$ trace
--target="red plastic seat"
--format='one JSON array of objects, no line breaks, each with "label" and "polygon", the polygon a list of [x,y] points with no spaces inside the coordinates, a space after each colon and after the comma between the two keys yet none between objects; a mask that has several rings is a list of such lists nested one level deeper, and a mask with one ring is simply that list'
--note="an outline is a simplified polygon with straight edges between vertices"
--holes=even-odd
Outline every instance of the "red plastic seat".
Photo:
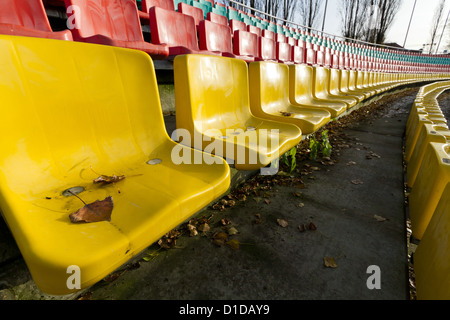
[{"label": "red plastic seat", "polygon": [[173,0],[141,0],[141,5],[142,11],[138,10],[139,15],[140,19],[143,24],[148,25],[149,23],[149,9],[154,6],[156,6],[169,10],[175,11],[174,3]]},{"label": "red plastic seat", "polygon": [[73,40],[71,32],[68,30],[54,32],[51,27],[46,14],[44,6],[41,0],[0,0],[0,34],[34,37],[43,38],[48,38],[62,40]]},{"label": "red plastic seat", "polygon": [[232,34],[234,35],[234,32],[237,30],[247,31],[247,26],[244,22],[233,19],[232,18],[229,22],[229,25],[231,29]]},{"label": "red plastic seat", "polygon": [[[227,26],[228,26],[228,21],[227,17],[212,12],[208,12],[207,15],[207,20],[216,23],[221,24]],[[230,35],[231,33],[231,28],[230,30]]]},{"label": "red plastic seat", "polygon": [[262,36],[273,40],[275,41],[275,33],[272,31],[264,29],[262,32]]},{"label": "red plastic seat", "polygon": [[169,10],[166,10],[155,6],[155,7],[150,8],[149,14],[150,20],[150,27],[152,43],[159,44],[164,44],[168,46],[169,50],[169,59],[172,59],[174,56],[182,54],[192,54],[196,53],[214,55],[220,55],[220,53],[216,53],[204,50],[199,50],[197,34],[194,30],[196,30],[194,18],[192,16]]},{"label": "red plastic seat", "polygon": [[202,9],[200,8],[195,7],[182,2],[178,3],[178,12],[183,14],[192,16],[194,19],[196,28],[198,28],[200,23],[200,21],[204,20],[204,14]]},{"label": "red plastic seat", "polygon": [[280,63],[291,64],[293,63],[292,58],[292,46],[285,42],[276,42],[276,58]]},{"label": "red plastic seat", "polygon": [[259,28],[255,26],[251,25],[247,25],[247,31],[250,32],[254,33],[260,37],[261,35],[262,37],[262,30]]},{"label": "red plastic seat", "polygon": [[252,62],[257,60],[258,54],[258,36],[255,34],[247,31],[239,30],[235,30],[233,40],[233,53],[238,56],[240,56],[240,59],[244,60],[247,62]]},{"label": "red plastic seat", "polygon": [[258,60],[278,62],[276,58],[276,46],[275,41],[269,38],[263,37],[259,37],[258,40]]},{"label": "red plastic seat", "polygon": [[169,53],[168,46],[146,42],[144,40],[139,18],[136,2],[132,0],[87,1],[85,0],[65,0],[66,9],[73,5],[76,10],[68,11],[68,22],[76,23],[76,27],[71,30],[74,40],[84,42],[100,44],[139,50],[147,53],[155,59],[163,59],[167,57]]},{"label": "red plastic seat", "polygon": [[233,49],[231,33],[229,27],[224,25],[215,23],[208,20],[201,20],[198,31],[199,37],[199,46],[200,50],[207,50],[207,51],[220,53],[222,55],[230,57],[236,57],[233,53]]},{"label": "red plastic seat", "polygon": [[292,60],[294,64],[305,64],[306,62],[306,52],[304,47],[296,46],[292,46],[291,50],[292,54],[291,53]]},{"label": "red plastic seat", "polygon": [[277,34],[279,33],[275,34],[275,40],[276,42],[287,43],[287,37],[285,35],[281,34]]}]

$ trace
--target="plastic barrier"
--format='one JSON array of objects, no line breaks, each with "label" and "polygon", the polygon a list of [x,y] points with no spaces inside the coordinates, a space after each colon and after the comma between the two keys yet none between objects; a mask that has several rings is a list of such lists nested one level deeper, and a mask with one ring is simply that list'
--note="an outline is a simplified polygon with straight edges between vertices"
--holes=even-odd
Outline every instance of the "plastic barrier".
[{"label": "plastic barrier", "polygon": [[182,150],[194,158],[203,159],[203,153],[175,143],[166,134],[153,63],[148,55],[139,51],[73,42],[21,37],[0,36],[0,51],[2,58],[1,79],[10,85],[0,87],[3,104],[10,110],[0,118],[0,132],[9,138],[0,140],[0,208],[35,282],[42,291],[51,294],[66,294],[77,290],[77,281],[70,280],[73,267],[78,270],[80,288],[86,288],[100,280],[225,192],[230,184],[229,166],[220,158],[215,157],[215,164],[208,165],[204,160],[191,164],[175,164],[172,150]]},{"label": "plastic barrier", "polygon": [[248,70],[247,63],[239,59],[198,55],[185,55],[174,58],[174,76],[177,131],[189,133],[188,137],[183,137],[181,143],[219,155],[228,159],[239,170],[255,170],[266,166],[296,145],[301,139],[301,130],[295,125],[262,119],[255,116],[250,112]]}]

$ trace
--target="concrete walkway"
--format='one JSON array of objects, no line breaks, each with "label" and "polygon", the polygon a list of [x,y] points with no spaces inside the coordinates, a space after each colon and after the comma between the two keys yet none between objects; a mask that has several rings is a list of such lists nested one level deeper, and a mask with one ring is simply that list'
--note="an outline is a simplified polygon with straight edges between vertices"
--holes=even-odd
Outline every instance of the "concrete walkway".
[{"label": "concrete walkway", "polygon": [[[331,159],[315,161],[300,153],[294,176],[250,177],[251,173],[239,173],[235,178],[246,176],[247,181],[217,205],[209,207],[197,215],[192,223],[198,227],[205,222],[210,229],[192,238],[183,224],[176,236],[176,246],[168,250],[160,249],[159,244],[154,244],[128,264],[92,287],[78,294],[61,297],[48,296],[37,290],[3,221],[0,221],[0,299],[76,299],[81,297],[85,299],[168,300],[249,300],[336,300],[350,299],[363,300],[409,300],[407,242],[404,201],[402,151],[403,135],[407,118],[417,91],[417,87],[388,94],[378,101],[359,109],[347,117],[327,125],[333,148]],[[228,244],[219,241],[226,233]],[[173,122],[168,116],[168,131]]]}]

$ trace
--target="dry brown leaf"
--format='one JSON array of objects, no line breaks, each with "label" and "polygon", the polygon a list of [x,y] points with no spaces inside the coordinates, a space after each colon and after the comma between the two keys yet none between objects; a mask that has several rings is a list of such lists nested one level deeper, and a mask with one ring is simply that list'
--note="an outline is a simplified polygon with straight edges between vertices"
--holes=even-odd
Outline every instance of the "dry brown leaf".
[{"label": "dry brown leaf", "polygon": [[267,205],[271,203],[272,202],[268,199],[265,199],[264,201]]},{"label": "dry brown leaf", "polygon": [[104,184],[108,184],[115,183],[124,179],[125,179],[125,177],[124,175],[118,176],[114,175],[110,176],[105,175],[101,175],[92,181],[94,182],[92,183],[96,184],[100,183]]},{"label": "dry brown leaf", "polygon": [[324,257],[324,266],[326,267],[333,268],[337,268],[337,264],[335,260],[333,259],[335,258],[329,257]]},{"label": "dry brown leaf", "polygon": [[310,222],[308,226],[308,229],[311,230],[316,230],[317,229],[316,225],[312,222]]},{"label": "dry brown leaf", "polygon": [[279,225],[284,228],[288,226],[288,221],[287,221],[283,219],[277,219],[277,221],[278,225]]},{"label": "dry brown leaf", "polygon": [[237,229],[233,227],[230,227],[227,232],[228,232],[228,235],[234,235],[239,233]]},{"label": "dry brown leaf", "polygon": [[362,181],[358,179],[354,180],[353,180],[350,182],[356,185],[363,184],[363,181]]},{"label": "dry brown leaf", "polygon": [[284,116],[288,117],[292,115],[294,113],[289,112],[281,111],[279,112]]},{"label": "dry brown leaf", "polygon": [[237,239],[233,239],[231,240],[226,242],[226,244],[230,247],[235,250],[239,249],[239,245],[240,245],[239,241]]},{"label": "dry brown leaf", "polygon": [[75,212],[69,215],[70,220],[74,223],[83,222],[89,223],[94,222],[107,221],[111,221],[111,216],[113,208],[113,201],[111,196],[109,196],[103,200],[97,200],[93,203],[87,204]]},{"label": "dry brown leaf", "polygon": [[210,230],[210,228],[209,224],[205,223],[202,224],[196,229],[201,232],[206,232]]},{"label": "dry brown leaf", "polygon": [[300,224],[298,227],[299,231],[302,232],[306,231],[306,227],[305,224]]},{"label": "dry brown leaf", "polygon": [[374,217],[377,221],[382,222],[388,219],[381,216],[375,214]]}]

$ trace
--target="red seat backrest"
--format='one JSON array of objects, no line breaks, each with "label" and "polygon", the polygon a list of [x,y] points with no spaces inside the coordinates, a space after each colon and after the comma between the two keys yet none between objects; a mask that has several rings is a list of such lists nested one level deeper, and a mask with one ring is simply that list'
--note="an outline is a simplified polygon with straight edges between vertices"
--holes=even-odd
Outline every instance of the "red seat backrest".
[{"label": "red seat backrest", "polygon": [[275,33],[272,31],[264,29],[262,32],[262,36],[273,40],[275,41]]},{"label": "red seat backrest", "polygon": [[235,30],[233,40],[233,53],[237,55],[258,57],[258,37],[256,34],[241,30]]},{"label": "red seat backrest", "polygon": [[199,27],[199,42],[200,50],[215,51],[222,52],[233,53],[231,32],[229,27],[206,20],[201,20]]},{"label": "red seat backrest", "polygon": [[224,25],[228,27],[228,21],[227,17],[212,12],[208,12],[207,15],[207,20],[212,22]]},{"label": "red seat backrest", "polygon": [[262,30],[259,28],[255,26],[249,25],[247,25],[247,31],[250,32],[257,34],[259,36],[263,35],[262,34]]},{"label": "red seat backrest", "polygon": [[76,41],[79,38],[85,38],[96,35],[102,35],[116,40],[127,41],[144,41],[137,8],[136,2],[132,0],[99,0],[95,1],[77,0],[65,0],[66,7],[75,6],[72,13],[68,13],[68,19],[73,18],[78,27],[71,30]]},{"label": "red seat backrest", "polygon": [[277,44],[276,42],[276,51],[277,59],[283,62],[291,62],[292,60],[291,53],[292,55],[291,49],[291,45],[287,44],[289,43],[282,42],[278,42]]},{"label": "red seat backrest", "polygon": [[229,25],[233,34],[234,34],[234,31],[237,30],[247,31],[247,28],[245,23],[234,19],[232,19],[229,21]]},{"label": "red seat backrest", "polygon": [[306,52],[305,48],[297,46],[293,46],[292,49],[292,59],[294,63],[298,64],[302,64],[306,63]]},{"label": "red seat backrest", "polygon": [[37,30],[51,32],[52,30],[47,17],[43,4],[41,0],[0,0],[0,23],[15,25],[21,26]]},{"label": "red seat backrest", "polygon": [[153,44],[166,44],[171,47],[182,46],[194,50],[198,50],[198,45],[196,32],[192,30],[196,30],[194,18],[192,16],[173,11],[167,10],[157,7],[151,7],[149,13],[150,20],[151,38]]},{"label": "red seat backrest", "polygon": [[287,37],[285,35],[279,34],[277,34],[279,33],[275,34],[275,40],[276,42],[287,43]]},{"label": "red seat backrest", "polygon": [[148,13],[150,8],[154,6],[160,7],[165,9],[175,11],[174,3],[173,0],[141,0],[142,10],[143,11],[147,13]]},{"label": "red seat backrest", "polygon": [[194,18],[195,24],[198,28],[200,21],[204,20],[204,14],[202,9],[192,6],[182,2],[181,2],[179,3],[178,4],[178,12],[183,14],[192,16]]},{"label": "red seat backrest", "polygon": [[276,44],[274,40],[264,37],[260,37],[258,38],[259,46],[259,52],[258,57],[264,60],[275,60],[276,58]]}]

